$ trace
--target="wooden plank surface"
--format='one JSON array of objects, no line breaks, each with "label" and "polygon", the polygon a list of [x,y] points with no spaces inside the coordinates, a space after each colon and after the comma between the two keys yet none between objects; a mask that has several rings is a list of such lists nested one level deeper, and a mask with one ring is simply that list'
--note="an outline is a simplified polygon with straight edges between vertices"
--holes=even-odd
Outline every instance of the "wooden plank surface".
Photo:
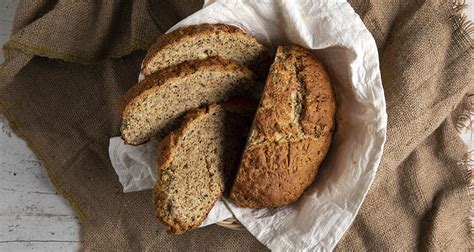
[{"label": "wooden plank surface", "polygon": [[56,192],[51,184],[44,168],[27,146],[25,142],[15,135],[4,118],[0,116],[0,216],[0,251],[24,251],[28,250],[41,251],[75,251],[79,246],[79,220],[64,198]]}]

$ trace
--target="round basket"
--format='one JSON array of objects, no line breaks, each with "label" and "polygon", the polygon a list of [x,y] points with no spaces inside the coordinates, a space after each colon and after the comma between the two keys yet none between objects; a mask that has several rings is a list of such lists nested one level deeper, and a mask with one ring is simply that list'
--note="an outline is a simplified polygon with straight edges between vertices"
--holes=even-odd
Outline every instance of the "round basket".
[{"label": "round basket", "polygon": [[238,231],[245,230],[245,229],[238,220],[232,217],[222,221],[215,223],[218,225],[227,228],[235,230],[240,230]]}]

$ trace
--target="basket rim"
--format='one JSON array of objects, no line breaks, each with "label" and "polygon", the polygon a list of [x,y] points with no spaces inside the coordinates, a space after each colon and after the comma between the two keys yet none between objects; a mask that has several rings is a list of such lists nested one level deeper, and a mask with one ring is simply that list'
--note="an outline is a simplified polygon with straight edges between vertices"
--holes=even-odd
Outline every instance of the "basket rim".
[{"label": "basket rim", "polygon": [[216,224],[218,225],[229,229],[241,231],[246,230],[244,226],[234,217],[230,217],[222,221],[217,222]]}]

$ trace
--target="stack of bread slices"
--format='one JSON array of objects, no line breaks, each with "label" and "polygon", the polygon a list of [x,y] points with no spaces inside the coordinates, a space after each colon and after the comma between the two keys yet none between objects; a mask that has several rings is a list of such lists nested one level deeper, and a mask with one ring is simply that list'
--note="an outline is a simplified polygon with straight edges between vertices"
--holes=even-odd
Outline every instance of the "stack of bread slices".
[{"label": "stack of bread slices", "polygon": [[[224,24],[203,24],[181,28],[160,37],[145,57],[141,73],[146,77],[129,90],[124,97],[121,131],[123,140],[128,144],[139,145],[154,137],[161,139],[158,155],[157,180],[154,189],[154,200],[156,216],[168,226],[171,233],[180,234],[200,226],[216,202],[223,195],[242,207],[262,208],[283,206],[296,201],[313,181],[330,145],[335,124],[334,119],[336,107],[332,85],[324,66],[307,49],[294,45],[279,46],[273,61],[268,50],[253,37],[236,27]],[[259,81],[266,79],[262,94]]]}]

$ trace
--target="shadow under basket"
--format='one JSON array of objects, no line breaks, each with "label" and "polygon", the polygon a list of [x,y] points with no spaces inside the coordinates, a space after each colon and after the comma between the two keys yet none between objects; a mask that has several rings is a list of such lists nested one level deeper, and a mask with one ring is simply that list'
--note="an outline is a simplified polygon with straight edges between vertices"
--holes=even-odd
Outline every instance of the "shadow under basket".
[{"label": "shadow under basket", "polygon": [[216,223],[218,225],[227,228],[235,230],[239,230],[240,231],[245,230],[245,228],[238,220],[233,217],[227,219]]}]

